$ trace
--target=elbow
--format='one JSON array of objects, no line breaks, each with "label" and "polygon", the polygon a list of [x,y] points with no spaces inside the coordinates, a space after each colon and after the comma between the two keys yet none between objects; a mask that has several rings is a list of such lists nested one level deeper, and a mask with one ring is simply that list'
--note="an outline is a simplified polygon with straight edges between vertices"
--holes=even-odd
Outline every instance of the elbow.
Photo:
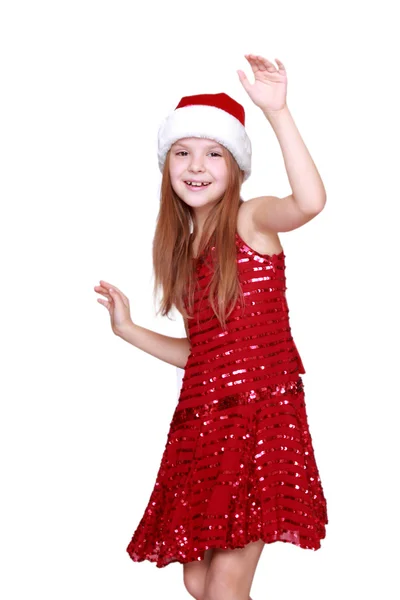
[{"label": "elbow", "polygon": [[319,208],[318,212],[321,212],[324,208],[325,207],[327,198],[325,194],[324,196],[321,200],[319,204]]},{"label": "elbow", "polygon": [[317,199],[313,202],[309,212],[311,214],[314,216],[318,215],[324,209],[326,202],[326,196],[324,196]]}]

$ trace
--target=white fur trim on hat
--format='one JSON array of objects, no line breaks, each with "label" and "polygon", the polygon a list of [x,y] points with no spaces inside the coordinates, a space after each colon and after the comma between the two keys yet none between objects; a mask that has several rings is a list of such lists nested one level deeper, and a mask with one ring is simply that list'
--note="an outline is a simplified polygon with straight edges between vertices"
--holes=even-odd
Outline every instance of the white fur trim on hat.
[{"label": "white fur trim on hat", "polygon": [[175,110],[166,117],[159,128],[158,137],[158,162],[161,173],[163,171],[166,155],[173,144],[180,139],[194,137],[213,139],[225,147],[231,152],[241,169],[245,172],[244,181],[251,175],[251,159],[252,149],[250,140],[242,123],[232,115],[224,110],[213,106],[203,105],[189,105]]}]

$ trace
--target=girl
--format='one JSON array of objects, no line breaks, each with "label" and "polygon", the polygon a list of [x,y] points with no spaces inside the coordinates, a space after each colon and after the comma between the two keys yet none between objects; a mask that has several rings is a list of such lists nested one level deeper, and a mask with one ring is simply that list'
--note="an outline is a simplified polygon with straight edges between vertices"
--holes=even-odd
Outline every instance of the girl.
[{"label": "girl", "polygon": [[150,560],[160,568],[177,561],[183,564],[184,585],[196,600],[248,600],[255,570],[265,543],[281,541],[317,551],[326,532],[327,510],[308,425],[302,379],[305,369],[291,333],[286,297],[285,256],[278,235],[302,226],[320,213],[327,201],[323,184],[286,105],[287,77],[284,65],[276,58],[277,66],[261,56],[245,55],[254,73],[255,81],[251,85],[243,71],[238,71],[239,78],[249,97],[263,112],[278,137],[293,193],[286,198],[258,197],[244,202],[240,197],[241,185],[251,174],[251,144],[245,129],[244,107],[224,93],[184,97],[160,127],[158,137],[158,161],[162,174],[161,201],[153,248],[155,287],[163,287],[162,312],[165,316],[174,305],[183,315],[187,337],[178,340],[146,329],[132,322],[128,298],[116,287],[102,280],[94,289],[107,299],[97,299],[109,310],[113,332],[153,356],[184,369],[182,386],[154,487],[143,516],[126,550],[134,561]]}]

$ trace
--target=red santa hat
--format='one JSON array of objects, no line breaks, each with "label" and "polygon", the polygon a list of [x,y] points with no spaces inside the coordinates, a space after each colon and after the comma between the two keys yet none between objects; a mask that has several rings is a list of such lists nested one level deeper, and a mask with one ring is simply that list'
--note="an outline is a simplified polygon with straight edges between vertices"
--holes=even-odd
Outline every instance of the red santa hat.
[{"label": "red santa hat", "polygon": [[192,137],[197,137],[215,140],[230,151],[244,174],[244,181],[251,175],[251,159],[252,149],[250,140],[245,129],[245,112],[243,106],[225,93],[216,94],[202,94],[184,97],[180,101],[176,108],[163,120],[158,133],[158,162],[161,173],[163,171],[166,155],[173,144],[180,139]]}]

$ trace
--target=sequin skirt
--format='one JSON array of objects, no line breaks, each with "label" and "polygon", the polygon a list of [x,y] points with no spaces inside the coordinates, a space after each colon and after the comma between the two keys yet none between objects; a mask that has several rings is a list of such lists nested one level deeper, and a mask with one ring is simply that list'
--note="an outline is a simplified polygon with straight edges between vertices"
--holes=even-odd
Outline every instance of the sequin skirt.
[{"label": "sequin skirt", "polygon": [[292,543],[302,548],[317,550],[326,533],[327,507],[316,463],[307,419],[303,383],[300,375],[296,375],[296,379],[224,397],[209,404],[182,401],[178,403],[172,419],[156,482],[143,516],[126,550],[134,562],[149,560],[161,568],[172,562],[184,563],[204,559],[204,551],[210,548],[242,548],[250,542],[261,539],[266,543],[279,541]]}]

